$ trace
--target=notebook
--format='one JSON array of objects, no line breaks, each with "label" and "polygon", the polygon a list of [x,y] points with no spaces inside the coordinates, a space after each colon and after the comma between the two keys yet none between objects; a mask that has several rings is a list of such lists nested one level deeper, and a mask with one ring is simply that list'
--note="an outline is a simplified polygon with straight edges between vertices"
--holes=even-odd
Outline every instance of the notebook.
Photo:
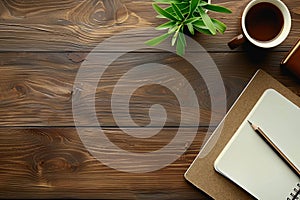
[{"label": "notebook", "polygon": [[252,128],[248,122],[248,120],[259,126],[267,135],[292,162],[298,169],[300,166],[300,108],[294,104],[278,92],[273,89],[267,89],[259,99],[251,111],[234,134],[217,158],[214,163],[215,170],[235,183],[245,190],[257,199],[270,199],[274,200],[291,199],[300,199],[299,188],[300,190],[300,179],[296,173],[292,170]]},{"label": "notebook", "polygon": [[265,91],[268,89],[273,88],[300,108],[300,97],[296,94],[263,70],[259,69],[254,75],[227,113],[222,121],[214,131],[211,137],[201,149],[199,153],[187,170],[184,175],[187,181],[211,197],[216,200],[230,200],[235,199],[252,200],[255,198],[229,179],[217,172],[214,168],[214,162],[220,154],[234,134],[241,125]]}]

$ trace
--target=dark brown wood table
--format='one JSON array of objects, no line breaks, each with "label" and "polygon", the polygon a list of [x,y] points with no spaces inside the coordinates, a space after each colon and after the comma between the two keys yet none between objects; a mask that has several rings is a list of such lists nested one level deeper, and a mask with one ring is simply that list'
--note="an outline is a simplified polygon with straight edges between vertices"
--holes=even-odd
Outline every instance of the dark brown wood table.
[{"label": "dark brown wood table", "polygon": [[[108,38],[129,30],[145,27],[155,27],[165,20],[155,18],[151,0],[138,1],[134,0],[67,0],[63,1],[53,0],[0,0],[0,7],[0,198],[86,198],[109,199],[210,199],[206,195],[184,180],[183,175],[199,151],[205,138],[218,124],[223,116],[222,112],[212,120],[212,112],[218,113],[219,110],[212,110],[209,93],[202,78],[186,60],[173,53],[156,49],[140,49],[124,53],[113,61],[103,74],[95,90],[95,108],[99,123],[108,139],[126,152],[149,153],[160,149],[169,143],[180,127],[187,136],[197,127],[198,132],[194,140],[185,146],[186,150],[176,161],[158,170],[146,173],[130,173],[111,168],[92,155],[82,142],[75,127],[72,109],[72,99],[79,93],[74,86],[76,74],[89,55],[99,56],[119,54],[119,52],[107,49],[91,50]],[[210,13],[227,24],[228,28],[224,35],[210,36],[198,34],[192,38],[204,47],[214,61],[222,77],[226,91],[225,99],[220,95],[219,101],[225,101],[228,110],[256,71],[261,68],[270,74],[298,95],[300,95],[300,83],[293,75],[279,66],[280,62],[300,36],[300,0],[283,0],[289,8],[292,16],[292,29],[288,38],[279,47],[264,51],[247,44],[235,50],[230,50],[227,45],[228,41],[240,31],[239,24],[241,12],[248,0],[213,0],[213,2],[228,7],[234,12],[230,15]],[[118,80],[134,67],[148,63],[156,63],[166,65],[181,73],[193,87],[200,103],[200,111],[201,115],[199,123],[194,123],[195,105],[182,105],[190,111],[190,118],[185,119],[185,124],[180,124],[181,109],[175,95],[167,88],[157,84],[150,84],[136,89],[131,95],[129,105],[130,117],[138,126],[131,126],[126,116],[122,120],[121,126],[117,124],[112,114],[111,97]],[[139,133],[143,126],[150,130],[160,129],[160,119],[151,121],[148,109],[155,104],[163,105],[167,114],[167,120],[159,133],[149,138],[136,138],[123,132],[125,126],[129,131]],[[141,73],[141,80],[146,78],[174,85],[185,99],[190,95],[181,81],[157,70],[156,76],[148,77]],[[142,166],[124,159],[115,161],[129,168],[140,169]],[[121,99],[126,95],[126,86],[131,80],[123,82],[124,91],[119,89],[114,95]],[[128,46],[129,35],[116,44],[120,46]],[[87,123],[80,128],[97,129],[97,125]],[[95,146],[93,151],[104,152],[108,150],[100,146]],[[117,108],[127,106],[121,103],[116,105]],[[81,112],[85,113],[85,108],[82,104]],[[204,53],[195,51],[199,56]],[[214,79],[213,73],[209,79]],[[139,78],[132,81],[139,82]]]}]

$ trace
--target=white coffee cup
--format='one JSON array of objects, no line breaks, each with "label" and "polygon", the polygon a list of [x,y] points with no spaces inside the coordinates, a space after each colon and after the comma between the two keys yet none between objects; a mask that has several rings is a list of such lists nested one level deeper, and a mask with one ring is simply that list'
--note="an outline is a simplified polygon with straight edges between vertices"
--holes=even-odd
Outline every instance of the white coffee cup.
[{"label": "white coffee cup", "polygon": [[[289,11],[286,5],[282,1],[278,0],[253,0],[248,3],[243,12],[241,20],[242,33],[231,40],[228,44],[231,49],[238,47],[246,41],[248,41],[253,44],[259,47],[264,48],[270,48],[275,47],[282,43],[288,36],[291,29],[291,16]],[[259,24],[259,22],[263,23],[265,19],[258,19],[264,15],[258,12],[262,12],[261,8],[262,9],[271,9],[270,7],[275,8],[274,12],[279,10],[282,15],[277,16],[281,18],[283,22],[281,27],[280,32],[270,39],[266,40],[261,40],[256,38],[248,32],[258,32],[260,31],[258,27],[252,26],[247,27],[247,23],[251,22],[249,15],[254,16],[253,19],[257,19],[255,23]],[[267,27],[270,24],[266,24]],[[254,15],[257,14],[258,16]],[[269,4],[269,8],[268,7]]]}]

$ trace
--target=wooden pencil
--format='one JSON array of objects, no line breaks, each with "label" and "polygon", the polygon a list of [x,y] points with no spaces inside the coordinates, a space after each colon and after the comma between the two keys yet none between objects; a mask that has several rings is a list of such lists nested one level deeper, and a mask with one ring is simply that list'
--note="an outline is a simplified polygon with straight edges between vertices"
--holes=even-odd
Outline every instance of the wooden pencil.
[{"label": "wooden pencil", "polygon": [[288,158],[271,140],[264,132],[262,129],[248,120],[249,123],[255,132],[259,134],[266,143],[282,158],[291,168],[299,177],[300,175],[300,171]]}]

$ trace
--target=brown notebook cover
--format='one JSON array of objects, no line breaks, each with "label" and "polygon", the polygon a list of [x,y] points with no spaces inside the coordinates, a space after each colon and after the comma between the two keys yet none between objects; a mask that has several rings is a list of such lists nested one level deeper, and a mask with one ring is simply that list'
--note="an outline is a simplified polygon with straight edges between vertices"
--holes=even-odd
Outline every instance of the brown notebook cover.
[{"label": "brown notebook cover", "polygon": [[215,131],[213,135],[198,155],[184,175],[187,180],[216,200],[224,200],[241,199],[245,200],[250,199],[254,199],[253,197],[241,188],[214,170],[214,162],[225,146],[249,113],[255,104],[266,89],[273,88],[297,105],[300,106],[300,98],[295,94],[265,72],[259,69],[246,87]]}]

